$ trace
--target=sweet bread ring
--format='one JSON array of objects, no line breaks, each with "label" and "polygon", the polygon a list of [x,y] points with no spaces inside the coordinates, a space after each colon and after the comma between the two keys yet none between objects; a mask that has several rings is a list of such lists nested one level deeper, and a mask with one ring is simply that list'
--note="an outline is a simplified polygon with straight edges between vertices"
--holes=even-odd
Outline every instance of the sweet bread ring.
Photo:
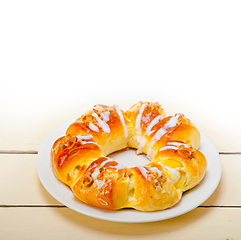
[{"label": "sweet bread ring", "polygon": [[[125,208],[132,208],[143,211],[151,211],[162,210],[174,206],[181,198],[183,192],[196,186],[204,177],[207,165],[205,157],[198,149],[200,142],[200,134],[194,125],[182,113],[167,117],[164,111],[159,103],[139,102],[126,111],[121,110],[118,106],[95,105],[93,109],[84,114],[68,127],[66,135],[56,140],[51,151],[51,160],[53,172],[57,178],[70,187],[76,197],[83,202],[103,209],[114,210]],[[137,153],[144,153],[151,162],[146,165],[129,168],[109,158],[109,154],[129,147],[137,149]]]}]

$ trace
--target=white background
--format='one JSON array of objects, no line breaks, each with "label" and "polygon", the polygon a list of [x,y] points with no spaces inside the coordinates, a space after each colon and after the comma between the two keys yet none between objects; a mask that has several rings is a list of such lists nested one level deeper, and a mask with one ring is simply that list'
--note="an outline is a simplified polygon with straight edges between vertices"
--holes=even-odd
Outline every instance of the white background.
[{"label": "white background", "polygon": [[[55,128],[67,121],[78,116],[96,103],[117,104],[121,107],[129,107],[138,101],[158,101],[168,113],[182,112],[189,118],[212,140],[219,151],[241,151],[241,132],[237,125],[241,120],[240,106],[241,54],[241,1],[97,1],[0,1],[0,144],[2,150],[12,142],[14,148],[26,149],[26,147],[38,150],[41,143]],[[26,134],[23,135],[19,128],[26,128]],[[30,118],[32,123],[24,124],[25,120]],[[2,139],[1,135],[10,137]]]}]

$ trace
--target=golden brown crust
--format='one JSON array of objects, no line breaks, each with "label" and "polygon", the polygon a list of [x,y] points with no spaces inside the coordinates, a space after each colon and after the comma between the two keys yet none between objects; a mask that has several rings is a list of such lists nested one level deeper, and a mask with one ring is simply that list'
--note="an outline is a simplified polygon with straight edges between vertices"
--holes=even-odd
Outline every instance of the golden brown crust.
[{"label": "golden brown crust", "polygon": [[[86,203],[103,209],[114,210],[125,208],[133,208],[142,211],[154,211],[169,208],[176,204],[181,198],[183,192],[197,185],[204,177],[207,165],[205,157],[198,149],[200,142],[200,134],[194,125],[182,113],[174,116],[167,116],[159,103],[139,102],[125,112],[116,106],[96,105],[89,111],[84,114],[68,127],[65,135],[54,142],[51,152],[51,159],[53,171],[57,178],[69,186],[77,198]],[[112,152],[127,148],[128,147],[136,148],[140,152],[145,153],[151,161],[148,165],[128,168],[107,157]]]},{"label": "golden brown crust", "polygon": [[176,188],[185,191],[194,187],[201,181],[204,176],[206,170],[207,164],[205,157],[201,152],[194,148],[189,145],[182,142],[178,142],[172,141],[174,142],[168,142],[167,145],[161,148],[153,160],[153,162],[160,164],[163,167],[164,171],[173,182]]},{"label": "golden brown crust", "polygon": [[[112,107],[107,106],[98,104],[91,110],[81,116],[77,121],[70,125],[67,130],[66,134],[85,135],[92,135],[95,140],[102,148],[104,154],[107,155],[114,151],[120,150],[127,147],[125,139],[125,130],[122,123],[121,118],[125,116],[122,115],[125,113],[116,106]],[[116,149],[112,149],[111,146],[113,141],[116,141],[115,145],[121,145]],[[126,119],[123,120],[126,121]]]},{"label": "golden brown crust", "polygon": [[134,186],[132,195],[125,207],[132,207],[138,210],[145,211],[152,211],[161,210],[172,207],[175,204],[180,200],[182,192],[180,190],[176,189],[173,183],[167,176],[162,169],[161,165],[155,163],[151,163],[144,166],[140,166],[134,167],[130,169],[133,173],[133,178]]},{"label": "golden brown crust", "polygon": [[51,159],[52,167],[53,171],[57,177],[59,179],[66,184],[71,186],[76,180],[78,176],[78,173],[81,168],[86,167],[93,161],[97,158],[103,156],[102,150],[100,146],[96,143],[92,136],[88,135],[87,136],[83,136],[67,135],[56,140],[52,148],[51,153]]},{"label": "golden brown crust", "polygon": [[129,183],[126,179],[128,178],[127,171],[126,167],[106,157],[102,157],[91,163],[89,167],[83,173],[73,188],[73,191],[76,196],[84,202],[97,207],[110,210],[115,210],[120,208],[126,201],[128,197],[128,191]]}]

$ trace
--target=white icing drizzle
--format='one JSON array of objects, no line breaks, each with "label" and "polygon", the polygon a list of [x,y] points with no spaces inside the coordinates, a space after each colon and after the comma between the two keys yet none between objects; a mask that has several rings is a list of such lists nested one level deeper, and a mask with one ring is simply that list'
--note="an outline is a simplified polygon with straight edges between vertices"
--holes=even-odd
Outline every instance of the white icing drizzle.
[{"label": "white icing drizzle", "polygon": [[78,140],[78,141],[83,139],[88,140],[94,137],[90,135],[84,135],[86,136],[82,135],[78,135],[76,136]]},{"label": "white icing drizzle", "polygon": [[99,132],[99,128],[91,122],[89,124],[89,128],[94,131],[97,132]]},{"label": "white icing drizzle", "polygon": [[164,151],[165,150],[172,149],[176,150],[179,148],[175,146],[165,146],[159,149],[161,150],[158,151]]},{"label": "white icing drizzle", "polygon": [[161,177],[163,173],[164,172],[160,171],[157,167],[149,167],[137,166],[137,167],[140,171],[143,176],[148,180],[150,181],[151,179],[149,175],[148,177],[148,172],[150,171],[158,174],[157,178]]},{"label": "white icing drizzle", "polygon": [[111,162],[117,163],[119,164],[113,166],[109,166],[107,167],[113,168],[119,170],[127,168],[123,165],[115,161],[110,158],[106,159],[108,160],[103,161],[100,165],[100,166],[104,166],[108,163]]},{"label": "white icing drizzle", "polygon": [[172,149],[177,150],[179,146],[183,146],[187,148],[191,148],[192,147],[187,144],[180,142],[168,142],[167,145],[159,149],[159,151],[163,151],[168,149]]},{"label": "white icing drizzle", "polygon": [[160,138],[168,131],[164,128],[160,128],[155,134],[152,139],[152,146],[156,141],[160,140]]},{"label": "white icing drizzle", "polygon": [[153,131],[150,130],[159,122],[159,120],[163,119],[163,116],[162,115],[158,115],[158,116],[154,118],[148,126],[145,133],[148,137]]},{"label": "white icing drizzle", "polygon": [[140,171],[143,176],[147,179],[148,177],[147,172],[149,171],[147,169],[142,166],[137,166],[137,167]]},{"label": "white icing drizzle", "polygon": [[167,145],[180,146],[182,145],[187,148],[191,148],[191,146],[187,144],[179,142],[168,142]]},{"label": "white icing drizzle", "polygon": [[100,173],[99,168],[96,168],[95,170],[91,175],[94,180],[97,179],[97,178]]},{"label": "white icing drizzle", "polygon": [[144,110],[146,106],[144,103],[141,107],[141,108],[136,118],[136,124],[135,122],[136,128],[137,130],[141,131],[140,127],[142,115]]},{"label": "white icing drizzle", "polygon": [[141,107],[141,108],[136,118],[135,127],[136,125],[137,133],[137,141],[139,144],[138,149],[141,153],[143,147],[144,147],[146,143],[146,139],[142,136],[141,127],[140,128],[141,122],[141,120],[143,112],[146,106],[144,103]]},{"label": "white icing drizzle", "polygon": [[[104,132],[109,133],[110,133],[110,129],[108,124],[103,120],[100,119],[96,113],[92,113],[92,116],[95,117],[99,125],[103,130]],[[102,116],[106,117],[105,118],[105,120],[107,119],[108,115],[106,114]],[[102,114],[104,114],[103,112]]]},{"label": "white icing drizzle", "polygon": [[124,133],[126,138],[128,137],[128,131],[127,127],[125,123],[124,117],[120,109],[116,106],[115,106],[117,113],[122,123],[124,129]]},{"label": "white icing drizzle", "polygon": [[160,128],[155,134],[152,139],[152,146],[154,145],[156,141],[160,140],[162,136],[166,133],[167,133],[168,129],[172,128],[176,126],[178,122],[178,119],[180,115],[177,115],[169,119],[169,121],[163,126],[165,127]]},{"label": "white icing drizzle", "polygon": [[95,142],[91,141],[87,142],[89,141],[81,141],[81,144],[85,145],[86,144],[94,144],[101,148],[99,144]]},{"label": "white icing drizzle", "polygon": [[99,168],[105,166],[105,164],[109,163],[107,162],[112,162],[114,161],[109,158],[106,159],[108,160],[103,161],[100,165],[100,166],[101,167],[97,167],[91,175],[94,180],[97,179],[97,178],[100,173],[99,169],[101,169]]},{"label": "white icing drizzle", "polygon": [[95,181],[97,185],[97,190],[99,190],[101,188],[105,185],[105,181],[103,180],[95,180]]},{"label": "white icing drizzle", "polygon": [[103,161],[100,165],[100,166],[104,166],[108,163],[110,162],[114,162],[112,159],[108,158],[106,159],[108,160]]},{"label": "white icing drizzle", "polygon": [[109,111],[105,111],[107,112],[103,112],[102,111],[101,116],[105,122],[109,121],[110,113]]},{"label": "white icing drizzle", "polygon": [[76,122],[78,122],[83,123],[83,122],[81,119],[77,119]]},{"label": "white icing drizzle", "polygon": [[169,121],[165,124],[165,128],[167,129],[170,128],[175,127],[178,122],[178,120],[180,116],[181,115],[177,115],[169,119]]}]

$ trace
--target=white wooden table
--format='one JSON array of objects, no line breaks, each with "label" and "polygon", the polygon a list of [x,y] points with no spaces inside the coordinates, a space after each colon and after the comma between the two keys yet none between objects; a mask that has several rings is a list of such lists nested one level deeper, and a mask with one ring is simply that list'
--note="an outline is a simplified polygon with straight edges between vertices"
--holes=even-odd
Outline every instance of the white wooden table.
[{"label": "white wooden table", "polygon": [[[81,3],[68,3],[48,1],[39,3],[10,1],[0,3],[1,32],[0,47],[1,52],[0,59],[1,66],[0,77],[1,88],[0,105],[0,239],[128,239],[241,239],[241,123],[240,98],[241,60],[240,6],[239,1],[191,3],[176,3],[172,5],[157,3],[113,3],[109,2]],[[39,181],[36,168],[37,154],[41,145],[51,132],[64,123],[77,117],[97,103],[111,104],[126,108],[140,100],[159,101],[169,115],[181,111],[209,138],[216,147],[220,156],[223,170],[221,180],[216,190],[208,200],[190,212],[174,218],[150,223],[118,223],[93,218],[76,212],[61,204],[48,193]]]}]

